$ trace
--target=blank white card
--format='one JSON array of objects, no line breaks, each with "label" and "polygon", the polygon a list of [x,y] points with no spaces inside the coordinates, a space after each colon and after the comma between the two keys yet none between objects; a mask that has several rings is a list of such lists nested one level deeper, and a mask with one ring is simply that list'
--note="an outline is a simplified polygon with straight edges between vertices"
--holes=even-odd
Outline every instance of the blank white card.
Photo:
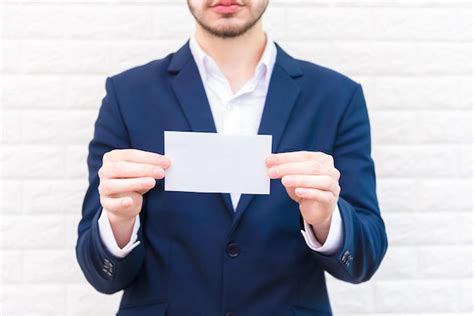
[{"label": "blank white card", "polygon": [[211,192],[260,194],[270,194],[270,181],[264,159],[271,154],[272,140],[272,135],[234,135],[215,133],[193,132],[165,131],[164,135],[165,155],[171,160],[171,165],[165,174],[165,191]]}]

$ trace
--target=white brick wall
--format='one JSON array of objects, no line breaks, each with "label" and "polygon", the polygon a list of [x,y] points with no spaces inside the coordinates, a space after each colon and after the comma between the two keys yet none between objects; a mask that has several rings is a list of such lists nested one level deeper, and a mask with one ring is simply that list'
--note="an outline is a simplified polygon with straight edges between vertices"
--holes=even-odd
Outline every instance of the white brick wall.
[{"label": "white brick wall", "polygon": [[[370,282],[354,286],[328,278],[332,303],[336,315],[368,315],[436,313],[458,315],[472,313],[472,151],[472,54],[472,14],[470,1],[446,0],[272,0],[264,22],[275,39],[292,54],[341,71],[362,83],[370,111],[379,198],[389,237],[389,251],[377,275]],[[106,76],[160,57],[178,48],[192,31],[193,23],[183,0],[4,0],[2,21],[3,61],[0,71],[3,76],[1,135],[2,152],[0,160],[3,165],[1,244],[3,267],[1,276],[3,315],[112,315],[118,304],[119,295],[108,296],[96,293],[85,281],[75,259],[74,248],[82,200],[87,184],[86,162],[87,146],[104,90]]]}]

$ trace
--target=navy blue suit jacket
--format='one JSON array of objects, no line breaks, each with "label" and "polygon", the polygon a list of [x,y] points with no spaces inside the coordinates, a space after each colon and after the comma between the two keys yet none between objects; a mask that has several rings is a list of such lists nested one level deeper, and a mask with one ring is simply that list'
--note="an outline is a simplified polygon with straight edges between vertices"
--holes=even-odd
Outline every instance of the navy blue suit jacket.
[{"label": "navy blue suit jacket", "polygon": [[272,153],[304,150],[324,152],[334,157],[335,166],[341,173],[338,206],[343,220],[343,246],[332,256],[310,250],[301,234],[302,220],[297,203],[290,199],[280,180],[271,180],[271,195],[242,194],[234,214],[229,193],[197,193],[163,191],[163,180],[157,180],[157,185],[145,195],[140,218],[142,224],[137,237],[142,242],[124,259],[115,258],[104,246],[98,233],[98,218],[101,212],[98,190],[98,170],[101,166],[103,154],[113,149],[133,148],[163,154],[164,130],[216,132],[210,108],[196,64],[187,43],[175,53],[107,78],[105,96],[102,101],[88,155],[89,187],[84,199],[76,249],[77,259],[87,280],[100,292],[111,293],[124,290],[118,315],[151,316],[180,316],[185,315],[219,316],[228,315],[247,316],[332,315],[325,280],[324,271],[343,281],[358,283],[368,280],[378,268],[386,251],[387,239],[377,200],[374,165],[371,155],[371,140],[368,114],[361,86],[347,77],[326,68],[291,57],[277,43],[277,56],[258,133],[273,135]]}]

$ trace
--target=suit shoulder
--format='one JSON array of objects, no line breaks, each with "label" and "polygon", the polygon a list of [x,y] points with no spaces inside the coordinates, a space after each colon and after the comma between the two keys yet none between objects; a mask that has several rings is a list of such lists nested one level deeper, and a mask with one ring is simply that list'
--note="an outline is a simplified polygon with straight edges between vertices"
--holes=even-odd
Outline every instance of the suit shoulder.
[{"label": "suit shoulder", "polygon": [[318,83],[319,86],[325,86],[329,88],[337,88],[341,93],[341,90],[346,90],[350,92],[354,91],[360,84],[351,78],[344,74],[335,70],[326,67],[315,63],[303,60],[297,60],[305,76],[310,82],[314,83]]}]

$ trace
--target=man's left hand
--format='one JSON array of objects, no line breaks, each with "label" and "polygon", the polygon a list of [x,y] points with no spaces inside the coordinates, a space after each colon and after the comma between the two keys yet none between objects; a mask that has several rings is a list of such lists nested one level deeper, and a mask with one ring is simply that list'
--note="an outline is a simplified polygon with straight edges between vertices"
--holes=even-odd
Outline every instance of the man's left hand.
[{"label": "man's left hand", "polygon": [[273,154],[269,155],[266,159],[266,164],[270,178],[275,179],[281,178],[282,182],[291,198],[299,204],[300,211],[305,221],[309,224],[313,226],[316,237],[322,245],[326,241],[329,231],[332,215],[336,207],[340,191],[339,181],[340,173],[334,166],[334,162],[333,157],[321,152],[299,151],[297,152],[292,152]]}]

